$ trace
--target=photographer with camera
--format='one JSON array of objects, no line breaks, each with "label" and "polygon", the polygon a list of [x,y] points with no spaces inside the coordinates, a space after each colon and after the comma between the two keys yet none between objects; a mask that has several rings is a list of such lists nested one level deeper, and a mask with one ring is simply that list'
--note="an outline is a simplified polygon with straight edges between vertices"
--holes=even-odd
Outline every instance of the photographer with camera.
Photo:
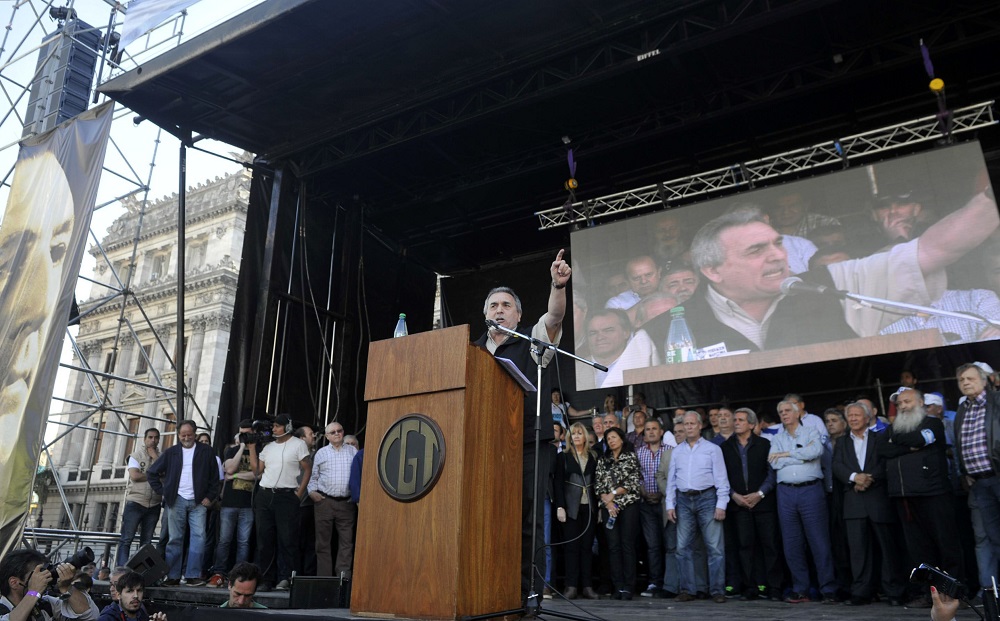
[{"label": "photographer with camera", "polygon": [[[10,552],[0,563],[0,621],[48,621],[52,619],[77,619],[81,621],[94,621],[100,616],[97,606],[86,592],[78,589],[72,584],[78,568],[69,562],[52,566],[44,555],[34,550],[27,549]],[[58,592],[58,596],[46,594],[50,588]]]},{"label": "photographer with camera", "polygon": [[226,580],[225,576],[232,566],[230,562],[232,543],[235,537],[237,546],[235,560],[235,565],[249,560],[250,540],[254,523],[252,500],[257,478],[251,470],[249,455],[248,444],[256,444],[260,439],[254,432],[252,419],[244,419],[239,424],[239,432],[224,453],[224,465],[225,480],[222,493],[219,536],[208,586],[215,587],[223,586]]}]

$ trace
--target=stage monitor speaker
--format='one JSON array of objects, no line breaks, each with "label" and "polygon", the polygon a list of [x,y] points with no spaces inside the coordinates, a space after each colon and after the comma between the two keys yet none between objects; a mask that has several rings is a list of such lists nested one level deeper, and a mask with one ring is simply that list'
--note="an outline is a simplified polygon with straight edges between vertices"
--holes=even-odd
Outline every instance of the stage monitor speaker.
[{"label": "stage monitor speaker", "polygon": [[126,563],[127,567],[141,574],[147,587],[153,586],[158,581],[167,575],[169,570],[166,563],[153,544],[146,544],[139,549]]},{"label": "stage monitor speaker", "polygon": [[351,581],[332,577],[311,577],[295,576],[291,582],[289,598],[289,608],[307,609],[328,608],[350,608]]}]

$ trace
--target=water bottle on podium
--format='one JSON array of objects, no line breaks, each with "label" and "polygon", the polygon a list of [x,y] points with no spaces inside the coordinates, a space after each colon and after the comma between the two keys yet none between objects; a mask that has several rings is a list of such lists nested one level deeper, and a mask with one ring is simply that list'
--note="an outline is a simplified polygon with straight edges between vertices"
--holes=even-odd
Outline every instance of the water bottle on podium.
[{"label": "water bottle on podium", "polygon": [[406,323],[406,315],[400,312],[399,318],[394,331],[393,336],[395,338],[403,337],[408,335],[408,331]]},{"label": "water bottle on podium", "polygon": [[664,347],[666,364],[672,364],[696,360],[696,345],[685,318],[683,306],[677,306],[670,310],[671,321],[667,339]]}]

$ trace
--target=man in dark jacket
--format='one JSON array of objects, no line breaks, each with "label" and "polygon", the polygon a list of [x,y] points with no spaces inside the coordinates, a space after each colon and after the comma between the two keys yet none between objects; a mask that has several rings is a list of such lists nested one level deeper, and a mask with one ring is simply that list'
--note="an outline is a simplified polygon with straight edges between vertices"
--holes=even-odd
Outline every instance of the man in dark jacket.
[{"label": "man in dark jacket", "polygon": [[[878,454],[886,458],[886,476],[889,496],[894,499],[907,547],[914,563],[925,563],[942,568],[953,576],[960,578],[964,575],[962,549],[957,532],[946,457],[946,440],[943,422],[926,414],[921,393],[915,389],[902,387],[890,398],[897,405],[897,416],[892,426],[884,431],[886,441],[878,445]],[[929,592],[922,597],[909,603],[908,607],[931,607]]]},{"label": "man in dark jacket", "polygon": [[[987,390],[988,378],[986,371],[976,364],[961,365],[957,370],[959,388],[967,398],[959,406],[954,423],[955,437],[954,453],[958,460],[959,468],[979,513],[996,561],[1000,561],[1000,479],[997,475],[1000,471],[1000,392]],[[981,574],[1000,576],[1000,569],[995,566],[980,569]]]},{"label": "man in dark jacket", "polygon": [[190,526],[191,537],[185,574],[188,586],[200,586],[206,582],[200,576],[205,545],[207,507],[218,497],[221,487],[218,464],[210,446],[196,442],[196,423],[189,419],[178,424],[177,433],[179,443],[164,451],[159,459],[147,469],[148,480],[154,492],[163,496],[163,504],[168,510],[168,526],[170,538],[167,545],[166,558],[169,569],[165,585],[178,585],[180,580],[184,540]]},{"label": "man in dark jacket", "polygon": [[[524,407],[524,435],[522,508],[522,597],[533,594],[537,597],[543,592],[538,574],[532,575],[531,540],[534,529],[537,548],[534,562],[540,569],[545,562],[541,544],[544,540],[542,525],[544,509],[542,504],[545,486],[549,478],[547,460],[539,460],[539,472],[534,472],[534,424],[537,394],[551,394],[551,384],[547,367],[555,353],[547,349],[542,355],[540,363],[543,368],[542,383],[535,392],[525,392]],[[532,326],[521,326],[522,310],[521,301],[509,287],[497,287],[490,291],[483,306],[485,319],[509,330],[557,344],[562,336],[562,323],[566,308],[566,287],[571,275],[571,268],[563,259],[564,250],[560,250],[550,267],[551,286],[546,313]],[[492,327],[473,343],[485,348],[494,356],[510,359],[532,383],[537,382],[537,366],[539,362],[530,350],[530,342],[524,338],[517,338]],[[540,439],[544,444],[553,438],[553,433],[551,424],[542,424]],[[536,479],[540,492],[535,499],[534,492]],[[528,601],[530,607],[538,601]],[[533,514],[538,517],[532,522]],[[548,404],[544,404],[547,413]]]},{"label": "man in dark jacket", "polygon": [[748,600],[758,598],[755,549],[758,542],[763,556],[769,598],[781,600],[783,569],[779,555],[780,540],[775,495],[776,476],[768,461],[770,441],[753,433],[757,420],[755,412],[749,408],[739,408],[734,413],[734,433],[721,446],[731,490],[729,508],[735,517],[743,591],[741,599]]},{"label": "man in dark jacket", "polygon": [[144,591],[144,580],[142,575],[137,572],[130,571],[120,576],[114,585],[119,594],[119,599],[106,606],[100,613],[99,621],[167,621],[166,613],[160,612],[149,614],[143,603]]},{"label": "man in dark jacket", "polygon": [[845,412],[850,432],[838,440],[833,454],[833,474],[843,485],[843,514],[850,553],[850,561],[853,578],[848,605],[861,605],[871,603],[872,596],[876,593],[873,540],[881,551],[881,575],[883,592],[888,596],[890,605],[901,605],[905,586],[898,561],[900,554],[893,530],[896,522],[896,517],[887,493],[885,458],[879,455],[878,447],[887,440],[887,436],[869,430],[872,413],[866,403],[856,402],[848,405]]}]

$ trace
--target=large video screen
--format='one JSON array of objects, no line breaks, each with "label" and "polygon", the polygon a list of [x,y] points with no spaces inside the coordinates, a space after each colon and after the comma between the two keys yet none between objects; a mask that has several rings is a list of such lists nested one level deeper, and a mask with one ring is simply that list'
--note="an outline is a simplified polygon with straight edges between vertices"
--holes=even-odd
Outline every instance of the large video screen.
[{"label": "large video screen", "polygon": [[572,236],[575,354],[609,367],[607,372],[576,363],[577,390],[582,390],[805,363],[992,339],[1000,336],[1000,246],[997,208],[979,143],[973,142],[799,181],[577,231]]}]

